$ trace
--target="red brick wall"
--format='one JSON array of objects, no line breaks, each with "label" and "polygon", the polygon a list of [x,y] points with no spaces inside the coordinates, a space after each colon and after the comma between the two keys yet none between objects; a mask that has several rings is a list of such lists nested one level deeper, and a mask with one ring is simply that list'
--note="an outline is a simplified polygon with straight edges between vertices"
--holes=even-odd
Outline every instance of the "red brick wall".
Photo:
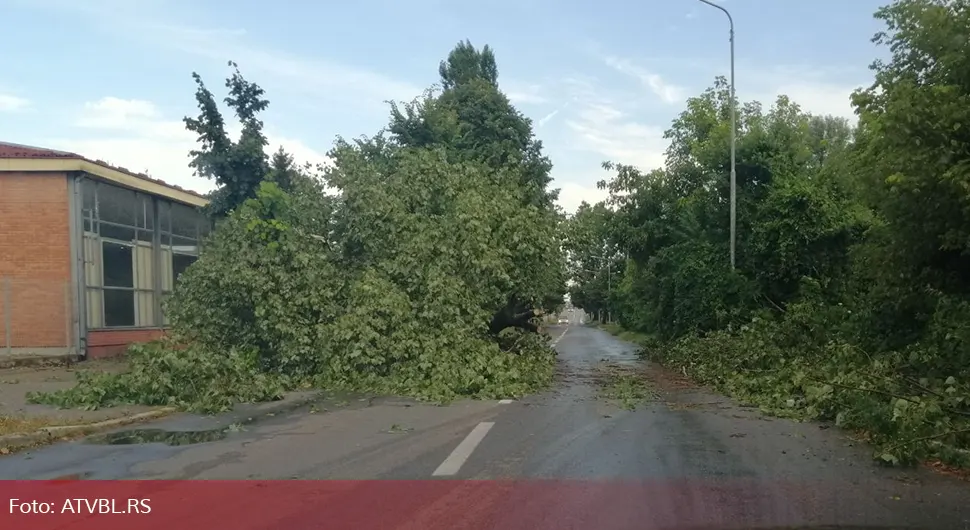
[{"label": "red brick wall", "polygon": [[128,344],[135,342],[146,342],[158,339],[165,333],[163,329],[139,329],[137,330],[93,330],[88,332],[87,339],[87,359],[93,359],[118,356],[125,354]]},{"label": "red brick wall", "polygon": [[[36,173],[0,172],[0,275],[0,353],[7,344],[6,325],[8,317],[11,325],[11,346],[15,348],[45,348],[69,346],[71,341],[68,318],[73,308],[70,288],[71,276],[68,188],[67,176],[63,173]],[[8,304],[2,291],[9,285]]]}]

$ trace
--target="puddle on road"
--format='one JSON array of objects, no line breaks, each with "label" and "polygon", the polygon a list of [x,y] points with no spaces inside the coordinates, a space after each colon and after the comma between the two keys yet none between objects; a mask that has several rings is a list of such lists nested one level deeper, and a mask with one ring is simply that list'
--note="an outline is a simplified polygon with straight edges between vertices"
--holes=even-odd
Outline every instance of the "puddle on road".
[{"label": "puddle on road", "polygon": [[[305,410],[311,414],[321,412],[321,406],[328,405],[323,411],[333,408],[345,407],[351,403],[345,399],[339,400],[333,400],[340,397],[348,399],[357,395],[343,394],[334,394],[333,399],[301,404],[292,409],[281,412],[274,412],[252,416],[222,428],[202,430],[171,430],[146,428],[142,429],[132,429],[89,436],[85,439],[84,443],[97,445],[124,445],[163,444],[171,446],[179,446],[208,443],[223,440],[230,434],[244,430],[244,426],[257,421],[261,421],[279,415],[292,413],[298,410]],[[369,406],[372,398],[366,397],[355,399]]]},{"label": "puddle on road", "polygon": [[233,430],[229,428],[195,431],[169,431],[161,429],[135,429],[97,435],[88,438],[86,442],[91,444],[108,445],[126,445],[160,443],[172,446],[190,445],[223,440]]}]

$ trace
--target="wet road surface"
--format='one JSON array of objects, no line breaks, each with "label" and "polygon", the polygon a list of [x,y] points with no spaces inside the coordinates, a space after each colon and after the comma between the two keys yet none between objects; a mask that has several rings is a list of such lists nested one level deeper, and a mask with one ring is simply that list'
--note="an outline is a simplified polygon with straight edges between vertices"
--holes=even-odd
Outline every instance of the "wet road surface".
[{"label": "wet road surface", "polygon": [[[970,529],[970,484],[920,470],[901,471],[872,465],[870,451],[834,428],[769,418],[717,395],[686,385],[635,359],[636,347],[593,327],[552,327],[560,362],[558,380],[551,391],[517,401],[467,401],[439,407],[393,398],[329,400],[306,409],[245,426],[235,419],[174,418],[130,432],[0,458],[0,479],[43,479],[71,476],[93,479],[381,479],[445,481],[463,479],[496,481],[441,484],[411,504],[408,528],[433,527],[443,506],[460,506],[465,518],[471,517],[470,504],[488,512],[488,528],[743,528],[798,527]],[[648,398],[631,410],[602,397],[604,365],[641,371],[650,383]]]}]

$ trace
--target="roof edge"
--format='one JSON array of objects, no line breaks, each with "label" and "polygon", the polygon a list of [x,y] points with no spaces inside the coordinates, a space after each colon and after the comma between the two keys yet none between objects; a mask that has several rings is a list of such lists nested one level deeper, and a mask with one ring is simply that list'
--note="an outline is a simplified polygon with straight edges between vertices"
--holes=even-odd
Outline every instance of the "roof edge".
[{"label": "roof edge", "polygon": [[210,201],[200,194],[180,188],[149,177],[131,172],[125,169],[111,166],[101,161],[94,161],[78,156],[77,157],[39,158],[0,158],[0,172],[20,171],[25,172],[83,172],[106,181],[139,191],[168,198],[175,201],[199,207],[207,206]]}]

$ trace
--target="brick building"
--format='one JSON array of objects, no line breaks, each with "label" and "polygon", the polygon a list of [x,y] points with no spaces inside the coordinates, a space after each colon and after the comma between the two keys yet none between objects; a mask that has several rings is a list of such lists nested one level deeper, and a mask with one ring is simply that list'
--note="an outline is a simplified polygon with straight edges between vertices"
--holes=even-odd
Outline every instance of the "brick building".
[{"label": "brick building", "polygon": [[160,336],[167,322],[162,311],[162,298],[170,291],[179,274],[197,258],[199,241],[211,227],[199,209],[208,203],[203,196],[130,171],[72,153],[0,142],[0,360],[10,356],[73,355],[85,359],[121,354],[130,342],[151,340]]}]

